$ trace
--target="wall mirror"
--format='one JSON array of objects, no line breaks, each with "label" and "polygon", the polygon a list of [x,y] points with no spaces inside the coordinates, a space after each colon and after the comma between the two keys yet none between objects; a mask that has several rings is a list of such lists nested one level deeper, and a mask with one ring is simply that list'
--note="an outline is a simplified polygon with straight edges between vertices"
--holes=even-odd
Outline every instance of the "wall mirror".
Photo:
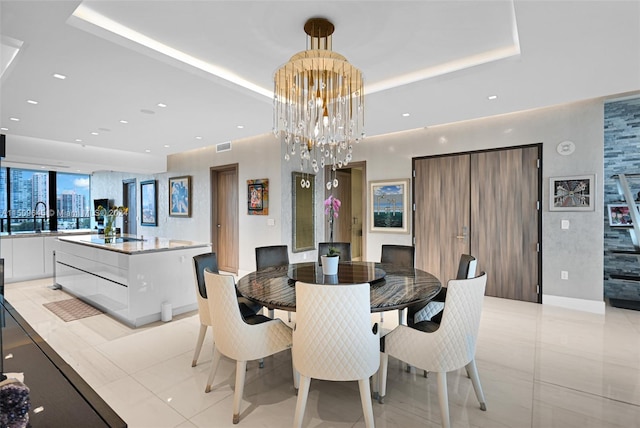
[{"label": "wall mirror", "polygon": [[292,172],[292,252],[298,252],[307,251],[315,249],[315,175],[308,174],[304,174],[300,172]]}]

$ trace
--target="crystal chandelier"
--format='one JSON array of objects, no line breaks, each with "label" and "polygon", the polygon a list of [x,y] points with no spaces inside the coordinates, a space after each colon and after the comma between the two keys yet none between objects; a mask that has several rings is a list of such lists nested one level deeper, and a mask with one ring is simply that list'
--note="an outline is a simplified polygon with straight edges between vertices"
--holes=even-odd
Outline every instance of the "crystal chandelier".
[{"label": "crystal chandelier", "polygon": [[[364,116],[364,97],[362,73],[348,62],[345,57],[332,51],[332,35],[335,25],[323,18],[311,18],[305,24],[304,29],[307,35],[307,50],[297,53],[274,74],[274,133],[277,138],[281,138],[286,149],[284,158],[288,161],[298,153],[300,158],[301,172],[316,173],[327,165],[331,165],[331,173],[327,179],[326,186],[328,190],[338,186],[335,170],[347,165],[352,160],[353,142],[358,143],[364,136],[363,128]],[[301,186],[308,187],[309,181],[303,179]]]}]

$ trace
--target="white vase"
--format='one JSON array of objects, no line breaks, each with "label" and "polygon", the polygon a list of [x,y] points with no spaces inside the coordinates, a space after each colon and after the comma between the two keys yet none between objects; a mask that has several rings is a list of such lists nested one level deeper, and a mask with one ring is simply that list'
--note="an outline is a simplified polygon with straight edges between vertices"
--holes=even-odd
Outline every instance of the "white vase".
[{"label": "white vase", "polygon": [[323,275],[336,275],[338,271],[339,256],[333,256],[321,255]]}]

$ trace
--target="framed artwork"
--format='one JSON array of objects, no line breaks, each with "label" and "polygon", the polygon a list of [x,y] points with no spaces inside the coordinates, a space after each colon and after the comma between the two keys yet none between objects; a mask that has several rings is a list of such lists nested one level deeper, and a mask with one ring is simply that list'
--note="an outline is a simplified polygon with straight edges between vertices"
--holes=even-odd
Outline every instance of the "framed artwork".
[{"label": "framed artwork", "polygon": [[593,211],[595,208],[595,199],[596,177],[594,173],[593,175],[574,176],[564,177],[550,177],[549,181],[550,185],[550,194],[549,211]]},{"label": "framed artwork", "polygon": [[[613,227],[628,227],[633,225],[632,219],[629,206],[626,204],[609,204],[608,207],[609,225]],[[636,206],[638,211],[638,215],[640,215],[640,206]]]},{"label": "framed artwork", "polygon": [[148,180],[140,182],[141,192],[141,225],[146,226],[157,226],[157,197],[156,180]]},{"label": "framed artwork", "polygon": [[191,176],[183,176],[181,177],[177,177],[169,178],[169,216],[176,217],[191,217]]},{"label": "framed artwork", "polygon": [[398,180],[371,181],[369,186],[370,216],[370,232],[409,233],[409,203],[408,192],[410,179],[396,179]]},{"label": "framed artwork", "polygon": [[268,179],[256,179],[254,180],[247,180],[247,193],[248,215],[268,215]]}]

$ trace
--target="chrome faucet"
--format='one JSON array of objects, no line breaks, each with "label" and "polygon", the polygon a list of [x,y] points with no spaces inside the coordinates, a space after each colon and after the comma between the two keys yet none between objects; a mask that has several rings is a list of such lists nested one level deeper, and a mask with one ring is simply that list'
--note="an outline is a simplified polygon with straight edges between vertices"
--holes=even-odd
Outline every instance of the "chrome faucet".
[{"label": "chrome faucet", "polygon": [[45,202],[39,201],[35,204],[34,211],[34,228],[36,233],[40,233],[43,225],[43,223],[42,222],[40,228],[37,227],[37,223],[38,211],[38,207],[41,203],[44,207],[45,211],[44,217],[40,217],[46,219],[47,217],[46,213],[46,209],[47,207]]}]

